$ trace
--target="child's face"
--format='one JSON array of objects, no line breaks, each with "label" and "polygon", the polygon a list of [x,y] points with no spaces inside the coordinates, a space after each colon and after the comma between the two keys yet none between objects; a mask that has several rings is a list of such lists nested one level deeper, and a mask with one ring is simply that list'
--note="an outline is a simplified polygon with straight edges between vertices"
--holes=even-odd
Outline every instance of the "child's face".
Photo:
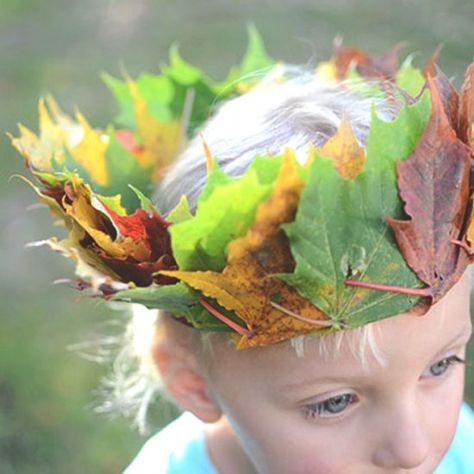
[{"label": "child's face", "polygon": [[404,314],[375,323],[376,344],[381,349],[387,364],[383,368],[370,355],[366,371],[344,342],[339,356],[323,361],[319,355],[317,338],[307,340],[304,357],[299,358],[291,347],[280,345],[239,351],[217,343],[209,376],[210,390],[226,416],[235,436],[233,442],[240,444],[259,474],[336,474],[394,472],[431,473],[441,460],[452,440],[463,395],[464,365],[455,361],[465,356],[465,347],[471,332],[469,309],[469,283],[466,275],[426,316]]}]

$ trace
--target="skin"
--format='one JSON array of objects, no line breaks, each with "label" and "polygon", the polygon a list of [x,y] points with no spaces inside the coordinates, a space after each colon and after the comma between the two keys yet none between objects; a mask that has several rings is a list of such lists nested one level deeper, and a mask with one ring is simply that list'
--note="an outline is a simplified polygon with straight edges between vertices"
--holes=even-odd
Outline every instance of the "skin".
[{"label": "skin", "polygon": [[465,348],[471,333],[469,306],[469,282],[466,274],[425,316],[402,314],[373,324],[377,346],[382,349],[384,360],[383,366],[368,352],[366,369],[344,340],[338,356],[324,360],[319,354],[317,338],[307,338],[304,357],[298,357],[292,348],[284,344],[239,351],[220,340],[213,344],[213,354],[204,374],[194,376],[193,383],[188,383],[188,390],[194,397],[189,403],[182,396],[183,405],[206,421],[213,421],[207,431],[208,452],[219,472],[227,474],[320,474],[432,473],[447,451],[454,435],[464,389],[464,364],[455,360],[465,358]]}]

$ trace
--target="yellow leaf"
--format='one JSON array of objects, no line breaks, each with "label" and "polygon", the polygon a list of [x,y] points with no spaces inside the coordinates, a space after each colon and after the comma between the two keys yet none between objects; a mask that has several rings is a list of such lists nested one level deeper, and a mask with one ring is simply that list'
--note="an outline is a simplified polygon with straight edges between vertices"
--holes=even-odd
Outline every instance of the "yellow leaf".
[{"label": "yellow leaf", "polygon": [[52,97],[48,96],[45,100],[40,100],[38,104],[39,122],[39,136],[25,127],[19,125],[20,136],[16,138],[10,137],[13,145],[23,155],[34,170],[44,172],[53,172],[52,162],[53,158],[58,164],[64,163],[64,147],[68,148],[72,156],[89,174],[94,182],[100,185],[107,185],[107,174],[105,160],[105,152],[107,145],[99,133],[92,129],[88,122],[81,114],[77,113],[78,123],[62,112]]},{"label": "yellow leaf", "polygon": [[67,216],[60,204],[54,198],[50,196],[45,194],[27,178],[23,176],[19,175],[14,175],[14,177],[19,178],[31,187],[38,196],[41,203],[49,207],[51,212],[53,216],[61,219],[68,220]]},{"label": "yellow leaf", "polygon": [[346,114],[344,114],[339,128],[337,133],[324,144],[320,151],[321,155],[332,159],[338,172],[344,179],[349,180],[353,179],[359,174],[363,167],[365,162],[365,151],[359,144],[354,134],[349,120]]},{"label": "yellow leaf", "polygon": [[327,81],[336,81],[337,77],[335,65],[333,61],[325,61],[319,63],[315,71],[316,77]]},{"label": "yellow leaf", "polygon": [[83,135],[81,141],[76,145],[70,148],[70,152],[76,162],[82,166],[88,173],[92,181],[97,184],[103,186],[108,185],[108,176],[105,156],[108,144],[98,131],[94,131],[84,116],[80,112],[76,112],[76,118],[83,131]]},{"label": "yellow leaf", "polygon": [[109,285],[121,290],[126,289],[127,285],[120,282],[120,278],[92,252],[84,248],[80,245],[80,241],[84,236],[84,231],[78,226],[73,226],[67,238],[59,241],[56,237],[41,241],[31,243],[27,246],[33,247],[47,245],[53,250],[74,261],[76,264],[75,272],[77,276],[91,283],[91,288],[97,291],[102,283],[107,282]]},{"label": "yellow leaf", "polygon": [[293,271],[294,264],[286,237],[280,228],[281,224],[293,220],[304,183],[298,175],[296,160],[291,152],[287,150],[280,173],[271,196],[259,206],[254,224],[244,237],[233,241],[229,244],[227,265],[222,272],[194,272],[170,271],[162,273],[182,280],[208,297],[216,299],[222,307],[234,312],[247,326],[250,336],[242,336],[237,347],[243,348],[274,343],[325,327],[325,315],[304,298],[300,296],[296,290],[279,279],[272,277],[272,273]]},{"label": "yellow leaf", "polygon": [[178,121],[166,123],[159,122],[151,113],[148,108],[146,101],[141,95],[135,82],[128,78],[127,83],[133,100],[135,120],[137,129],[143,141],[143,152],[135,156],[140,165],[144,167],[154,166],[154,177],[155,181],[159,181],[166,169],[174,160],[180,149],[182,136],[182,124]]},{"label": "yellow leaf", "polygon": [[51,161],[53,157],[60,163],[63,159],[63,149],[66,137],[65,132],[57,125],[53,121],[43,100],[40,100],[38,104],[39,122],[39,136],[22,125],[19,125],[20,136],[17,138],[10,136],[12,144],[27,160],[34,169],[43,172],[48,172],[52,171]]}]

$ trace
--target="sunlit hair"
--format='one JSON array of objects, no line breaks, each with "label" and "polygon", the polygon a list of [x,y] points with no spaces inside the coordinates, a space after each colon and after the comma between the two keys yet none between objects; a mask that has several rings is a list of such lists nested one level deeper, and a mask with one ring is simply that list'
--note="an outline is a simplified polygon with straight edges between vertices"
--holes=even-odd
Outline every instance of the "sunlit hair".
[{"label": "sunlit hair", "polygon": [[[364,147],[368,134],[371,115],[374,105],[378,116],[388,121],[396,115],[397,105],[380,99],[364,97],[355,84],[328,82],[315,78],[313,71],[287,66],[272,72],[256,87],[249,92],[222,105],[198,133],[167,173],[157,190],[155,197],[161,211],[165,216],[177,205],[183,194],[187,196],[191,209],[195,209],[197,200],[206,182],[206,163],[202,142],[203,138],[223,171],[232,176],[241,176],[256,155],[280,154],[287,147],[293,148],[299,161],[303,162],[307,157],[309,145],[320,146],[336,133],[344,113],[348,116],[359,143]],[[142,431],[145,426],[145,417],[148,404],[161,389],[159,375],[151,358],[151,347],[152,335],[163,326],[157,311],[147,313],[143,310],[136,310],[127,331],[123,346],[108,384],[112,390],[104,411],[115,410],[133,416],[136,424]],[[337,357],[343,346],[347,345],[363,367],[367,367],[370,356],[383,366],[384,356],[377,344],[373,325],[367,325],[359,329],[342,331],[321,337],[299,336],[284,343],[292,346],[299,357],[305,357],[304,347],[309,343],[318,345],[320,356],[326,359]],[[214,338],[230,337],[225,334],[202,333],[190,328],[207,354],[212,356],[212,346]],[[167,337],[173,337],[172,330]]]},{"label": "sunlit hair", "polygon": [[212,154],[223,171],[232,176],[239,176],[243,174],[256,155],[280,154],[287,146],[293,148],[300,162],[307,159],[309,145],[321,146],[337,132],[344,114],[348,116],[355,134],[361,145],[365,145],[369,129],[372,108],[375,104],[379,117],[388,120],[395,115],[397,106],[380,99],[376,100],[357,94],[359,86],[354,83],[334,83],[315,78],[314,74],[302,69],[290,68],[287,73],[291,77],[285,81],[264,81],[249,92],[224,104],[199,132],[169,170],[158,188],[155,198],[162,213],[166,215],[176,206],[183,195],[187,196],[191,209],[195,208],[197,200],[206,182],[207,172],[202,140],[206,142]]}]

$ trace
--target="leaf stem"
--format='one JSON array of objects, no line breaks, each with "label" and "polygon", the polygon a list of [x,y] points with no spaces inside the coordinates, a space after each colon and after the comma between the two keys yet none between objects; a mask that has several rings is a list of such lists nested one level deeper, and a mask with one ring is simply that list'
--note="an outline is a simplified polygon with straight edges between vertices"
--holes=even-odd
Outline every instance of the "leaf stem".
[{"label": "leaf stem", "polygon": [[351,280],[345,280],[344,282],[346,286],[358,287],[375,290],[376,291],[381,291],[397,293],[417,296],[424,297],[428,297],[432,296],[431,289],[429,288],[410,288],[373,283],[361,281]]},{"label": "leaf stem", "polygon": [[315,325],[326,327],[341,326],[345,325],[344,321],[336,320],[317,320],[305,317],[298,314],[270,300],[270,304],[277,309],[290,316],[300,321]]},{"label": "leaf stem", "polygon": [[250,331],[242,327],[223,314],[215,308],[203,298],[200,298],[199,301],[200,304],[213,315],[230,327],[243,336],[250,337],[254,334]]},{"label": "leaf stem", "polygon": [[453,244],[457,245],[463,249],[464,250],[465,250],[469,257],[473,257],[473,253],[471,249],[468,244],[464,241],[457,240],[453,239],[453,240],[449,241]]}]

